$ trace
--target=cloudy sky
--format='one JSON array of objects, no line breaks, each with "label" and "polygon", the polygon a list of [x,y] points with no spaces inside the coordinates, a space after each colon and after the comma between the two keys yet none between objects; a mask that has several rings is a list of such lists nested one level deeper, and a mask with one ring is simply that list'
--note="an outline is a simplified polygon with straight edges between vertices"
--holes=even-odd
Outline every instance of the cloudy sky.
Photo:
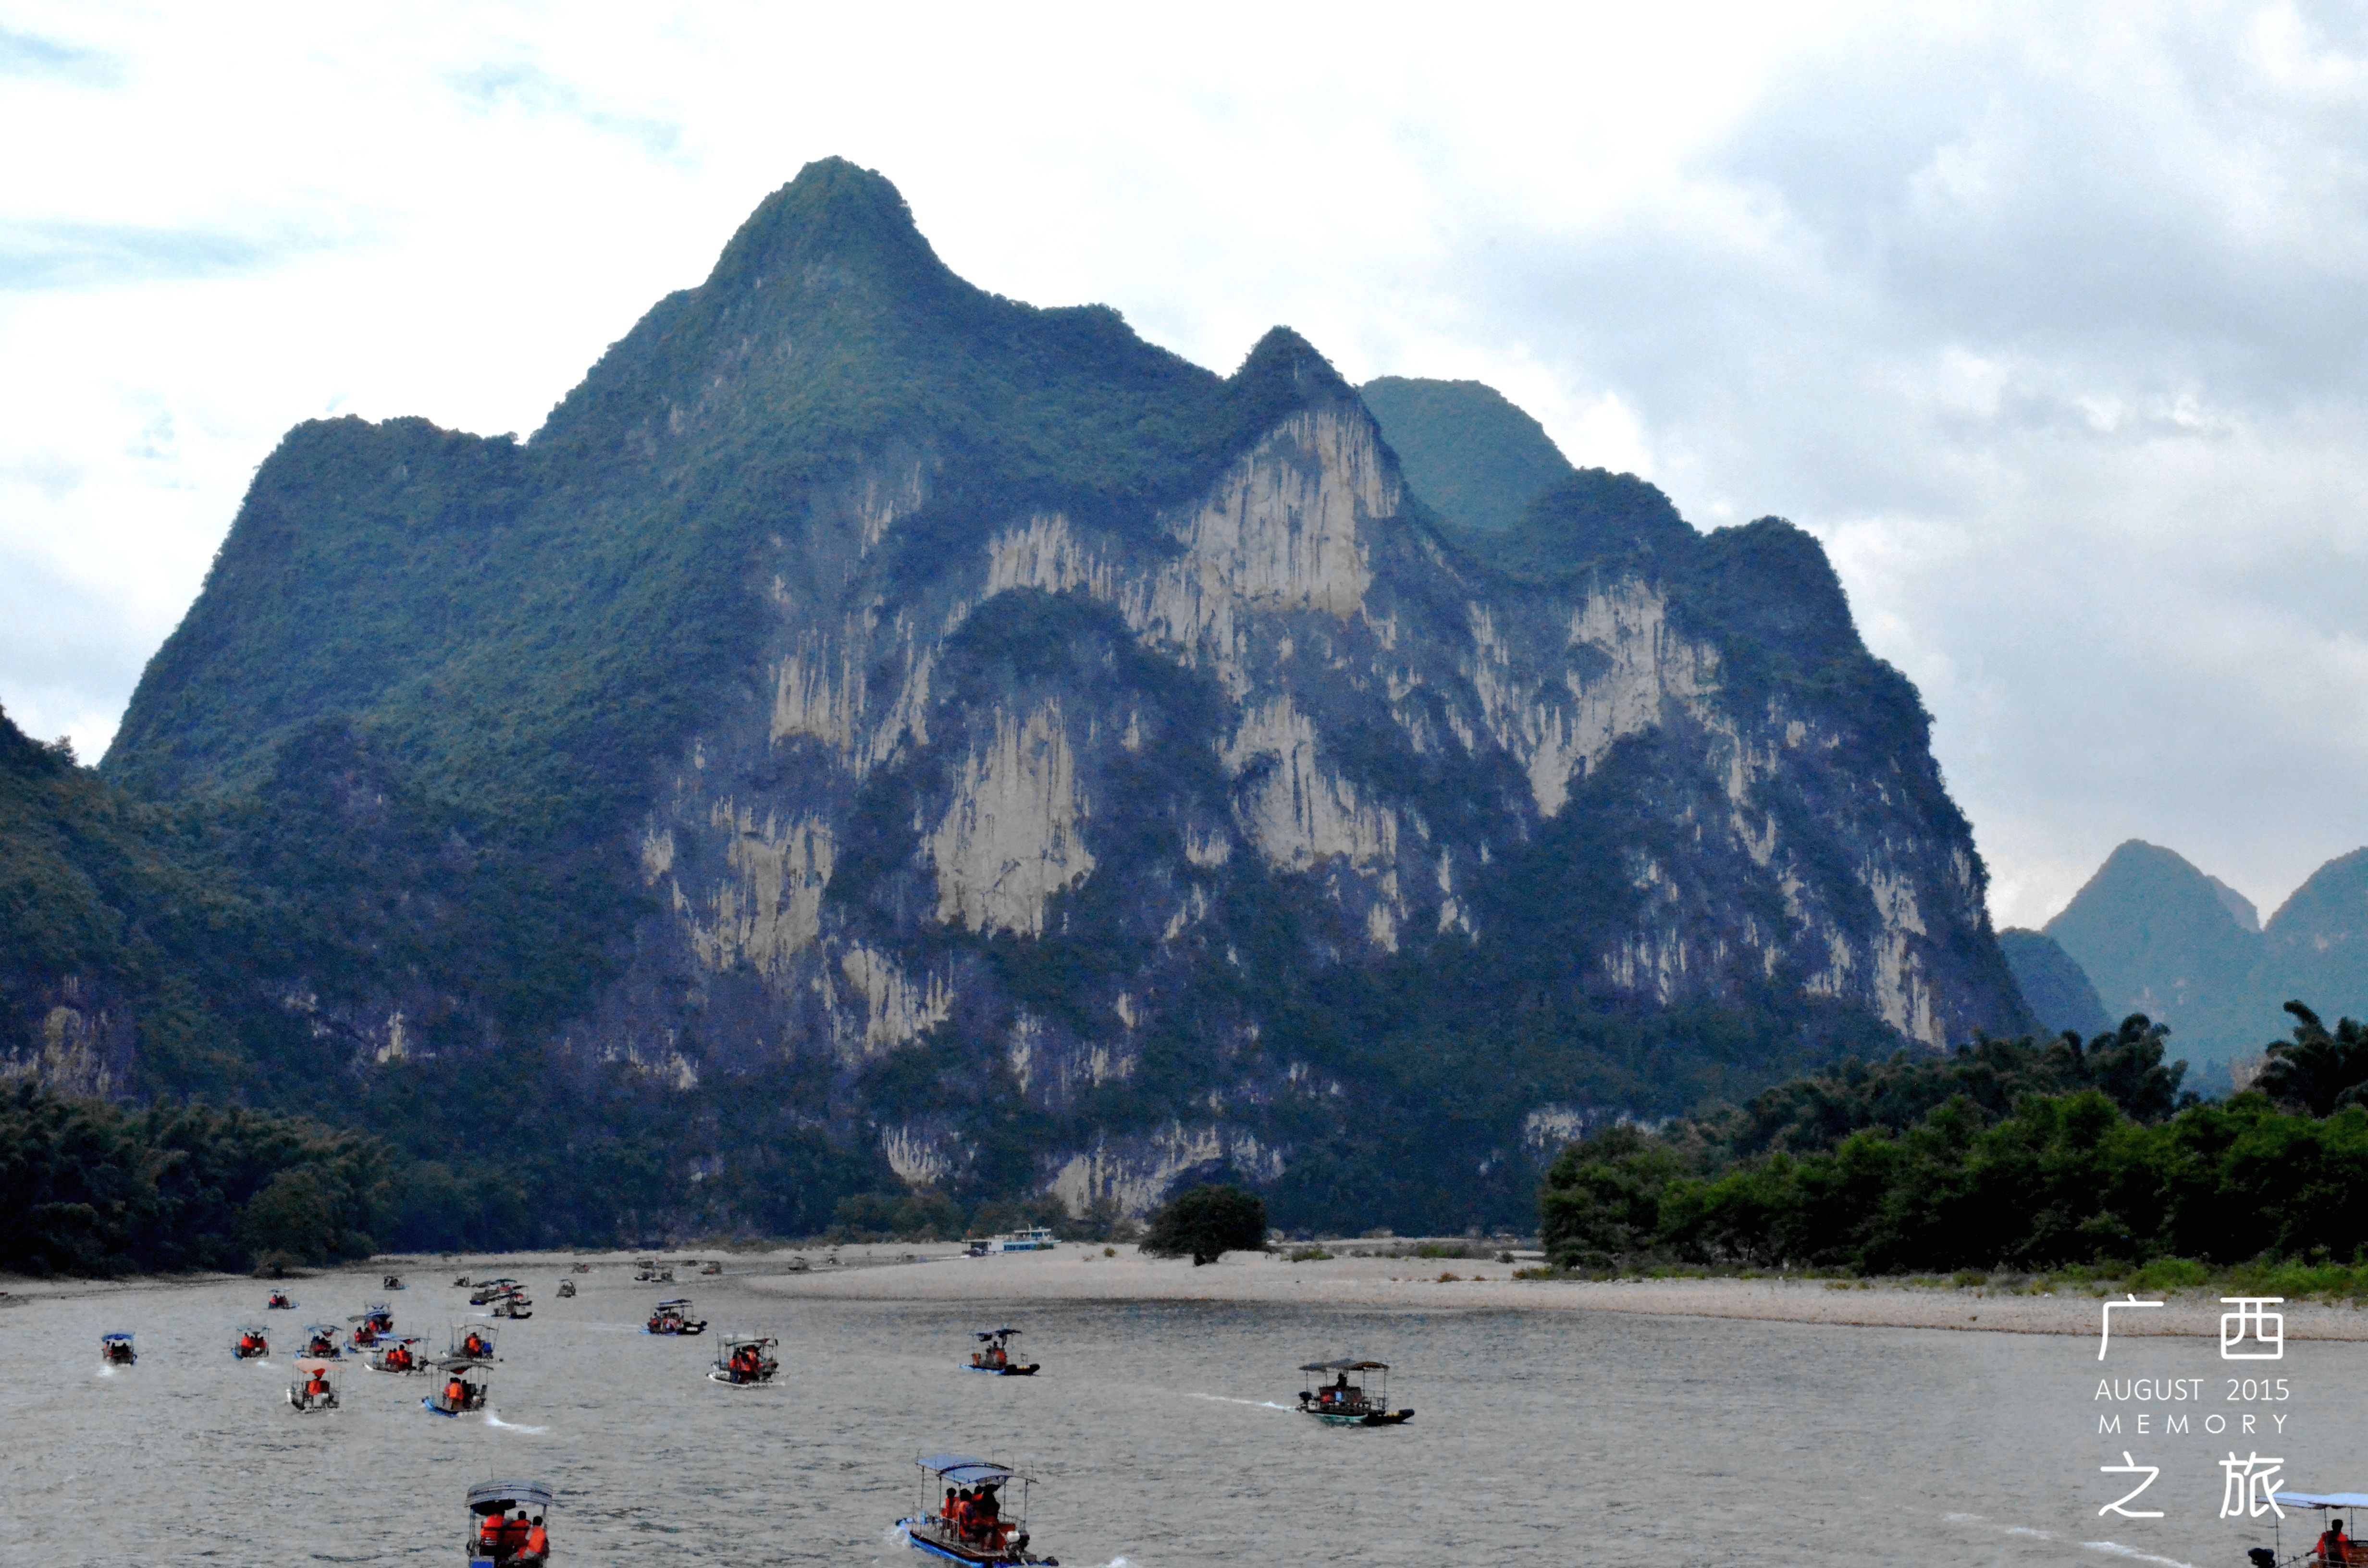
[{"label": "cloudy sky", "polygon": [[1135,23],[1110,7],[828,6],[152,6],[0,4],[0,702],[28,730],[101,754],[143,664],[188,605],[254,468],[291,422],[334,411],[524,434],[661,292],[697,282],[745,213],[811,157],[839,153],[890,176],[949,263],[982,286],[1040,303],[1110,302],[1150,338],[1223,370],[1271,323],[1298,326],[1355,380],[1384,373],[1483,378],[1538,415],[1574,460],[1644,472],[1703,527],[1779,513],[1827,541],[1871,643],[1922,687],[1952,789],[1975,824],[2001,923],[2043,921],[2125,836],[2169,844],[2271,909],[2323,859],[2368,843],[2368,13],[2355,6],[1781,6],[1504,7],[1196,6]]}]

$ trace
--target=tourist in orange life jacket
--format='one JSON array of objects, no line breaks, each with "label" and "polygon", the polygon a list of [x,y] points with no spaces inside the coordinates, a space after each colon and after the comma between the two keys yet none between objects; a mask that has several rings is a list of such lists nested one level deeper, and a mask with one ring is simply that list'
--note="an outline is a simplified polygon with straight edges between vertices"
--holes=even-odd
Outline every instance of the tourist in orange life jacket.
[{"label": "tourist in orange life jacket", "polygon": [[522,1506],[501,1526],[501,1551],[506,1559],[513,1558],[523,1547],[532,1528]]},{"label": "tourist in orange life jacket", "polygon": [[513,1560],[514,1563],[539,1565],[547,1562],[549,1549],[548,1536],[542,1520],[538,1518],[531,1525],[518,1553]]},{"label": "tourist in orange life jacket", "polygon": [[488,1555],[498,1556],[500,1551],[504,1517],[497,1510],[484,1516],[482,1519],[479,1533],[479,1546]]},{"label": "tourist in orange life jacket", "polygon": [[453,1410],[458,1411],[464,1406],[466,1395],[466,1384],[456,1375],[448,1383],[445,1392],[446,1399]]},{"label": "tourist in orange life jacket", "polygon": [[955,1517],[957,1504],[957,1497],[954,1488],[948,1487],[945,1492],[939,1511],[939,1517],[950,1521]]},{"label": "tourist in orange life jacket", "polygon": [[2344,1532],[2344,1520],[2335,1517],[2317,1542],[2317,1553],[2321,1563],[2331,1565],[2348,1565],[2354,1562],[2352,1544]]}]

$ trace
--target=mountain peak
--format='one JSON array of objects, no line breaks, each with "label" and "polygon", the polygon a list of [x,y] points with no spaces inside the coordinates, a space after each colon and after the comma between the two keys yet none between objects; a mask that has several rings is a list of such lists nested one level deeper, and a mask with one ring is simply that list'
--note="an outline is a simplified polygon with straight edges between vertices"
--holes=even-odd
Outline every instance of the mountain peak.
[{"label": "mountain peak", "polygon": [[724,248],[709,280],[711,285],[738,283],[759,287],[765,278],[790,275],[817,265],[832,265],[913,283],[939,284],[952,278],[925,238],[899,190],[886,176],[834,155],[809,163],[791,180],[764,199]]}]

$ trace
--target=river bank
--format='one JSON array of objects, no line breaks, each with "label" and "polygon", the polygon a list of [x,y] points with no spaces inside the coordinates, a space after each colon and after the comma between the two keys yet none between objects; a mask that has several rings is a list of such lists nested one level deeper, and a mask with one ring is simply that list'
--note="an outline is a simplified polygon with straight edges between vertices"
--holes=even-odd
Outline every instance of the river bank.
[{"label": "river bank", "polygon": [[[1594,1312],[1994,1333],[2085,1335],[2097,1334],[2103,1296],[2087,1290],[1815,1278],[1668,1278],[1596,1280],[1516,1278],[1514,1266],[1477,1260],[1349,1255],[1294,1261],[1285,1253],[1230,1254],[1213,1266],[1144,1256],[1127,1245],[1064,1244],[1053,1251],[969,1257],[954,1244],[896,1244],[692,1255],[719,1262],[734,1285],[780,1299],[916,1303],[1153,1301],[1481,1311]],[[388,1256],[295,1276],[350,1279],[396,1273],[414,1282],[442,1287],[457,1275],[519,1277],[540,1297],[581,1262],[609,1277],[650,1254],[621,1250],[465,1255],[456,1257]],[[2165,1304],[2115,1313],[2114,1336],[2216,1338],[2223,1307],[2218,1288],[2147,1293]],[[88,1280],[0,1276],[0,1303],[134,1293],[245,1277],[212,1275]],[[2368,1310],[2343,1303],[2295,1301],[2282,1305],[2288,1340],[2368,1341]],[[669,1254],[676,1291],[690,1296],[717,1279]]]}]

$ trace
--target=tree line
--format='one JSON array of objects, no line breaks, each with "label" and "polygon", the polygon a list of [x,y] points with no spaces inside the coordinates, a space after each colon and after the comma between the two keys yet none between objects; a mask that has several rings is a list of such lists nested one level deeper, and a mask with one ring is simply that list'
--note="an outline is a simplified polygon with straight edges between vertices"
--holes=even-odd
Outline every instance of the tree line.
[{"label": "tree line", "polygon": [[108,1100],[58,1093],[28,1075],[0,1082],[0,1263],[21,1273],[90,1276],[196,1269],[241,1269],[279,1260],[293,1263],[367,1256],[377,1248],[376,1233],[394,1210],[393,1162],[378,1140],[297,1118],[196,1106],[130,1109]]},{"label": "tree line", "polygon": [[1565,1148],[1540,1191],[1542,1234],[1550,1257],[1562,1267],[1609,1268],[1652,1261],[1884,1274],[1965,1269],[2134,1267],[2173,1256],[2223,1267],[2257,1260],[2352,1261],[2368,1236],[2368,1028],[2347,1018],[2331,1030],[2304,1005],[2292,1002],[2293,1039],[2272,1045],[2255,1084],[2226,1101],[2207,1102],[2180,1088],[2185,1063],[2164,1063],[2165,1028],[2138,1015],[2100,1036],[1976,1041],[1942,1057],[1900,1055],[1798,1078],[1733,1107],[1648,1128],[1618,1125]]}]

